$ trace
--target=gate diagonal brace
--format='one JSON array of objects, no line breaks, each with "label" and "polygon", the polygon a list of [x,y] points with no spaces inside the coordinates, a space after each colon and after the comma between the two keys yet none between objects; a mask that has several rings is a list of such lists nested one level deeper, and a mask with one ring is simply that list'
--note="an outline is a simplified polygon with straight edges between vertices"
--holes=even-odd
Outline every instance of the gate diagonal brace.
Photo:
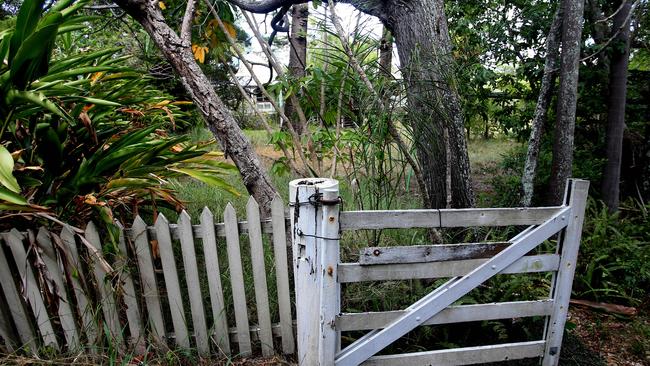
[{"label": "gate diagonal brace", "polygon": [[495,275],[505,269],[551,236],[567,226],[571,212],[571,208],[567,206],[545,222],[534,229],[529,228],[511,240],[512,244],[498,254],[463,277],[455,277],[406,309],[406,313],[382,329],[373,331],[353,343],[337,354],[335,361],[335,366],[355,366],[360,364],[395,341],[425,322]]}]

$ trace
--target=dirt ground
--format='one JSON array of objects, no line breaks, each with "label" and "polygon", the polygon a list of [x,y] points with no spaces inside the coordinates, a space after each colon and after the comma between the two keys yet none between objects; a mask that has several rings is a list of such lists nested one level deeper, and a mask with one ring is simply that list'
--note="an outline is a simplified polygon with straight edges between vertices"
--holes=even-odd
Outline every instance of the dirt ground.
[{"label": "dirt ground", "polygon": [[587,309],[579,307],[572,307],[568,320],[571,327],[575,324],[575,328],[569,331],[584,344],[586,348],[602,358],[607,365],[622,366],[639,366],[650,365],[650,350],[647,345],[650,341],[647,337],[650,326],[650,319],[647,314],[636,315],[634,319]]}]

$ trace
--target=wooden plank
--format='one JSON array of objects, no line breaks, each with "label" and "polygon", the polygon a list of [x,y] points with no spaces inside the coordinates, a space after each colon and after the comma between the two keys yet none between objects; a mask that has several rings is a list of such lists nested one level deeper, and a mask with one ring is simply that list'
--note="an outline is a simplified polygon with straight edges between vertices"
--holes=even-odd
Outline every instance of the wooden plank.
[{"label": "wooden plank", "polygon": [[134,345],[137,352],[143,352],[145,347],[143,325],[142,325],[140,309],[139,308],[132,276],[131,274],[134,267],[132,263],[133,259],[127,250],[126,242],[123,227],[119,222],[114,223],[119,229],[119,236],[118,245],[120,252],[115,258],[115,268],[120,271],[118,276],[123,287],[123,291],[122,295],[125,306],[125,310],[127,317],[130,335],[130,342]]},{"label": "wooden plank", "polygon": [[[369,266],[356,263],[340,263],[338,270],[338,279],[340,283],[371,281],[397,280],[452,277],[465,275],[489,259],[474,259],[469,260],[429,263],[396,264],[374,265]],[[525,256],[515,262],[499,273],[504,274],[527,273],[554,271],[559,268],[559,256],[554,254],[545,254],[541,255]]]},{"label": "wooden plank", "polygon": [[47,269],[50,279],[52,279],[56,287],[56,293],[59,298],[58,309],[58,314],[61,326],[63,330],[67,345],[68,350],[73,351],[78,350],[80,343],[78,330],[75,321],[73,312],[70,306],[70,302],[68,299],[66,288],[64,284],[61,268],[49,233],[45,228],[41,227],[38,232],[36,240],[39,247],[42,251],[42,259]]},{"label": "wooden plank", "polygon": [[341,356],[337,357],[336,364],[342,366],[357,365],[369,358],[453,303],[484,282],[505,269],[552,235],[567,226],[567,217],[571,212],[571,208],[563,207],[557,214],[534,230],[512,243],[512,245],[451,284],[442,286],[430,294],[436,296],[425,296],[422,302],[417,302],[409,308],[406,313],[369,338],[354,342],[343,351]]},{"label": "wooden plank", "polygon": [[[0,247],[0,284],[6,300],[9,313],[16,327],[20,341],[21,342],[17,342],[19,347],[27,346],[32,354],[37,352],[38,348],[36,334],[33,329],[20,294],[20,288],[17,287],[10,269],[8,261],[3,247]],[[2,234],[5,243],[8,244],[8,234]]]},{"label": "wooden plank", "polygon": [[152,335],[153,341],[159,346],[164,346],[165,331],[160,300],[160,296],[158,290],[158,286],[152,259],[151,250],[147,233],[147,225],[139,215],[135,219],[131,229],[133,234],[132,240],[134,241],[135,253],[137,260],[139,270],[142,293],[145,301],[147,316]]},{"label": "wooden plank", "polygon": [[368,230],[392,228],[415,228],[422,227],[427,228],[436,227],[440,227],[440,214],[439,210],[418,209],[412,210],[379,210],[373,211],[369,210],[365,211],[342,211],[340,222],[341,230]]},{"label": "wooden plank", "polygon": [[158,244],[165,282],[165,286],[171,314],[174,331],[176,335],[175,341],[178,346],[186,349],[190,347],[190,342],[185,315],[182,295],[179,282],[176,263],[172,246],[172,241],[169,230],[169,222],[163,214],[159,214],[155,224]]},{"label": "wooden plank", "polygon": [[59,344],[56,338],[49,315],[40,292],[40,289],[33,272],[31,264],[28,260],[23,242],[24,238],[16,229],[12,229],[9,233],[5,234],[5,240],[8,244],[10,248],[14,258],[20,277],[23,281],[23,291],[30,305],[34,315],[44,343],[47,346],[51,346],[58,350],[60,349]]},{"label": "wooden plank", "polygon": [[229,356],[231,352],[228,331],[227,316],[224,302],[216,239],[213,215],[207,207],[204,207],[200,218],[203,235],[202,239],[208,282],[214,325],[212,332],[216,339],[216,343],[217,347],[224,355]]},{"label": "wooden plank", "polygon": [[208,208],[204,207],[201,216],[201,230],[203,234],[202,240],[203,244],[203,254],[205,258],[205,265],[208,276],[208,287],[210,294],[210,303],[212,306],[212,317],[214,324],[213,328],[210,333],[214,335],[216,342],[217,348],[226,356],[230,355],[230,344],[228,334],[228,320],[223,295],[223,288],[221,284],[221,271],[219,267],[219,256],[217,252],[217,239],[214,230],[214,217]]},{"label": "wooden plank", "polygon": [[8,309],[7,305],[4,301],[0,301],[0,337],[2,337],[2,345],[4,346],[4,350],[11,352],[14,352],[15,350],[14,344],[18,344],[20,343],[14,334],[12,327]]},{"label": "wooden plank", "polygon": [[459,260],[484,258],[488,258],[498,253],[507,247],[511,243],[505,242],[491,242],[489,243],[473,243],[430,245],[399,246],[393,247],[368,247],[360,249],[359,263],[365,265],[373,264],[414,263],[420,263]]},{"label": "wooden plank", "polygon": [[102,246],[97,228],[93,222],[89,222],[86,227],[84,235],[89,244],[95,248],[95,251],[89,250],[92,267],[99,291],[99,302],[107,325],[113,339],[111,341],[121,345],[123,341],[123,337],[113,288],[110,279],[106,270],[101,263],[103,259],[102,254]]},{"label": "wooden plank", "polygon": [[559,270],[553,284],[554,292],[555,307],[549,319],[546,337],[547,342],[542,365],[547,366],[558,366],[562,342],[572,289],[573,278],[577,264],[577,259],[580,243],[585,211],[588,197],[589,181],[584,180],[570,179],[567,183],[565,202],[572,209],[568,219],[568,224],[558,244],[558,249],[561,253]]},{"label": "wooden plank", "polygon": [[341,213],[341,230],[356,230],[421,228],[458,227],[491,226],[507,226],[534,225],[541,224],[559,211],[562,207],[536,207],[534,208],[480,208],[458,209],[428,209],[406,210],[374,211],[345,211]]},{"label": "wooden plank", "polygon": [[265,358],[274,354],[269,305],[265,263],[260,222],[259,207],[257,203],[251,195],[248,201],[246,208],[249,227],[249,235],[253,276],[255,291],[257,316],[262,351],[262,354]]},{"label": "wooden plank", "polygon": [[[524,301],[468,305],[450,306],[423,323],[422,325],[435,325],[475,321],[505,319],[539,316],[545,316],[551,313],[553,304],[553,300],[540,300],[536,301]],[[337,317],[336,324],[338,330],[344,331],[370,330],[383,328],[404,314],[404,310],[396,311],[353,313],[344,313]]]},{"label": "wooden plank", "polygon": [[248,330],[249,326],[242,265],[241,260],[241,253],[239,241],[239,233],[237,229],[237,220],[235,210],[229,202],[224,211],[224,221],[226,229],[227,255],[228,253],[229,268],[235,315],[236,324],[240,337],[238,337],[239,355],[244,356],[248,356],[252,354],[252,350]]},{"label": "wooden plank", "polygon": [[194,247],[195,245],[192,233],[191,218],[184,209],[179,216],[178,224],[182,251],[182,255],[189,298],[193,328],[196,343],[200,356],[207,356],[209,353],[209,341],[207,331],[207,324],[203,304],[203,298],[201,292],[197,261]]},{"label": "wooden plank", "polygon": [[72,287],[77,303],[77,309],[82,319],[81,329],[86,335],[86,340],[88,345],[95,345],[98,336],[95,318],[95,310],[90,304],[80,280],[85,278],[81,264],[74,232],[69,226],[64,226],[60,236],[69,256],[66,260],[68,264],[64,269],[68,271],[68,276],[71,280]]},{"label": "wooden plank", "polygon": [[540,357],[543,352],[545,342],[543,341],[536,341],[502,344],[430,351],[394,355],[376,356],[363,363],[364,366],[401,366],[405,365],[414,366],[428,366],[432,365],[441,366],[448,366],[478,364],[528,358]]},{"label": "wooden plank", "polygon": [[[337,281],[337,269],[340,257],[339,205],[324,204],[319,208],[321,212],[320,231],[318,243],[319,258],[320,262],[317,271],[320,277],[320,299],[319,314],[320,328],[318,353],[319,365],[332,365],[340,346],[340,333],[335,326],[336,318],[340,312],[341,300],[340,285]],[[339,198],[338,185],[337,187],[323,189],[321,193],[323,202],[336,202]]]},{"label": "wooden plank", "polygon": [[273,240],[275,267],[277,287],[280,322],[280,326],[282,335],[282,349],[285,354],[294,354],[295,346],[291,307],[291,300],[289,286],[289,270],[287,258],[284,206],[282,199],[276,195],[271,204],[271,211],[273,227]]}]

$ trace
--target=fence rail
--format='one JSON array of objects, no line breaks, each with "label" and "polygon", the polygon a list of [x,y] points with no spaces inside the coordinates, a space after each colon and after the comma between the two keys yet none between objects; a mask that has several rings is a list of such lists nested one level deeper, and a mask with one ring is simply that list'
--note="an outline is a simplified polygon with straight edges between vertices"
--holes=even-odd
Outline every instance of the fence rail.
[{"label": "fence rail", "polygon": [[[0,335],[8,350],[27,346],[31,353],[46,345],[62,351],[72,351],[104,345],[118,348],[133,347],[141,351],[147,346],[195,348],[202,355],[216,354],[248,356],[257,348],[264,356],[279,351],[289,355],[295,351],[287,256],[285,205],[279,197],[273,201],[271,219],[261,220],[258,204],[251,198],[247,204],[246,221],[238,221],[234,208],[229,204],[223,212],[224,222],[215,223],[211,212],[205,207],[196,225],[185,211],[181,213],[176,223],[170,223],[162,213],[151,226],[138,216],[129,229],[118,228],[115,243],[110,240],[111,233],[90,222],[82,233],[68,226],[56,233],[40,228],[37,232],[12,230],[1,234],[0,259],[0,285],[4,296],[0,308]],[[265,243],[266,233],[272,237]]]}]

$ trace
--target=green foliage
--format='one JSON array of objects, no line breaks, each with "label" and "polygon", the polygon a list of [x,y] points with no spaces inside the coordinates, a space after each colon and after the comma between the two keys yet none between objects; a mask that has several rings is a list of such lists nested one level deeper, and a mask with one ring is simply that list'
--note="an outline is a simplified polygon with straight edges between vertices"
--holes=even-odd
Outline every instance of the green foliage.
[{"label": "green foliage", "polygon": [[[177,210],[182,205],[169,185],[169,179],[188,176],[224,190],[235,191],[222,177],[234,168],[223,161],[222,155],[189,143],[189,136],[172,136],[169,132],[185,124],[187,112],[182,108],[190,102],[172,101],[171,97],[150,86],[150,81],[135,70],[125,65],[125,58],[116,54],[117,49],[103,49],[80,53],[64,54],[52,59],[57,30],[73,24],[83,24],[86,20],[74,13],[85,2],[59,1],[43,15],[41,1],[27,0],[17,18],[15,31],[4,31],[0,38],[1,46],[3,63],[0,67],[0,89],[4,91],[0,106],[2,128],[0,132],[0,204],[4,210],[53,213],[70,222],[82,224],[96,213],[107,224],[111,224],[115,215],[123,217],[143,209],[155,209],[160,204]],[[75,27],[58,32],[65,35]]]},{"label": "green foliage", "polygon": [[554,12],[554,3],[536,0],[507,2],[491,1],[479,1],[445,2],[445,9],[449,19],[449,27],[454,48],[455,70],[458,80],[459,93],[463,102],[463,109],[468,137],[476,135],[488,138],[492,135],[501,134],[513,135],[522,140],[528,138],[529,128],[528,122],[532,117],[538,92],[538,87],[542,76],[545,47],[544,41]]},{"label": "green foliage", "polygon": [[650,286],[650,243],[648,235],[650,231],[650,223],[648,215],[649,206],[632,201],[625,202],[620,212],[610,214],[606,206],[601,202],[591,199],[588,206],[582,239],[578,265],[576,272],[574,284],[574,293],[581,298],[587,298],[605,302],[624,303],[635,306],[649,299],[647,291]]}]

